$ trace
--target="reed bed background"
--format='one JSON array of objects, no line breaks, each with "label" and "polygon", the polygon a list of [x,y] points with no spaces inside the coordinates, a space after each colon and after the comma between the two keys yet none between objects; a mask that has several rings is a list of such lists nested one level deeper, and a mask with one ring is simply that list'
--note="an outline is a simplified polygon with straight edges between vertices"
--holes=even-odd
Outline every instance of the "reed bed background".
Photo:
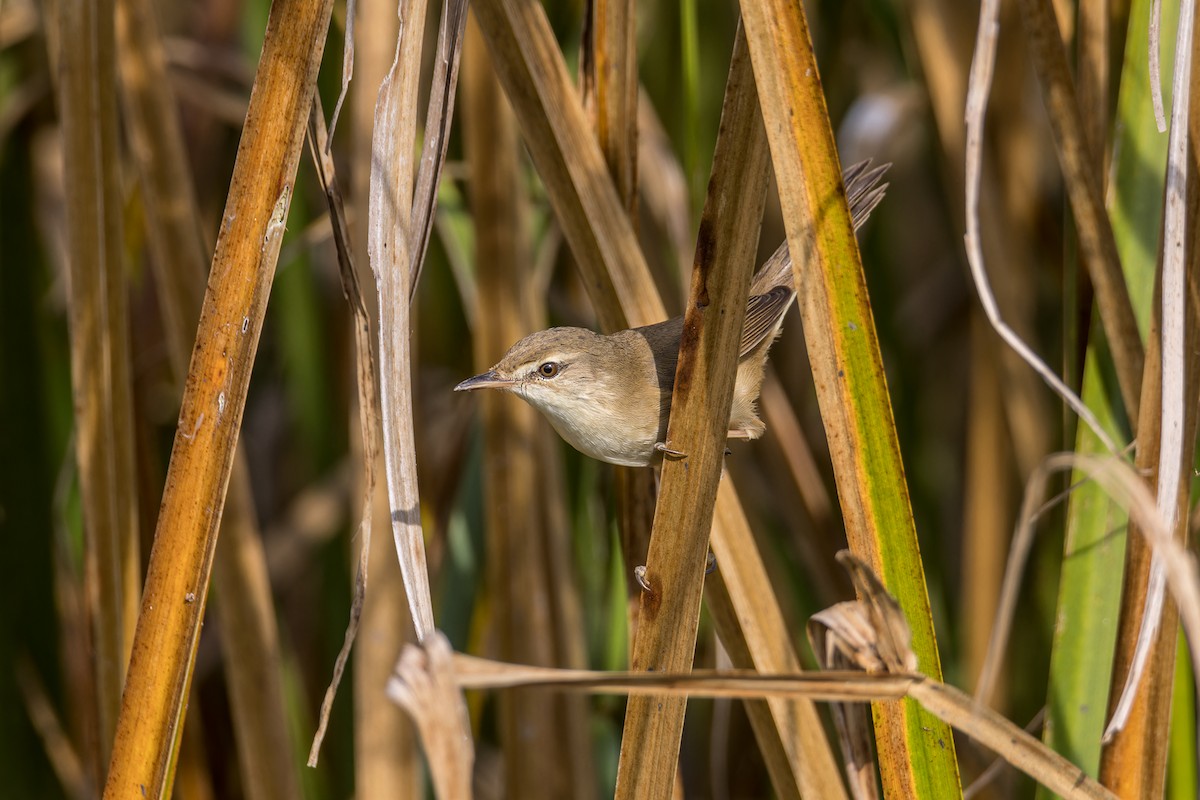
[{"label": "reed bed background", "polygon": [[[1196,166],[1182,130],[1195,131],[1194,81],[1171,86],[1179,4],[1163,2],[1160,52],[1150,46],[1151,3],[1027,0],[1003,5],[985,131],[965,125],[978,9],[956,2],[620,2],[443,1],[389,2],[6,0],[0,5],[0,715],[0,774],[11,797],[360,798],[474,794],[479,797],[863,797],[923,797],[1047,795],[1196,798],[1198,789],[1195,690],[1185,628],[1200,606],[1168,603],[1128,725],[1107,743],[1101,737],[1131,667],[1152,571],[1148,536],[1190,538],[1197,391],[1196,189],[1165,181]],[[686,312],[701,332],[681,357],[710,379],[676,395],[671,440],[690,454],[661,472],[609,467],[570,450],[535,411],[512,397],[453,394],[454,384],[493,365],[517,338],[554,324],[614,330]],[[549,672],[484,678],[430,646],[435,671],[454,663],[482,689],[465,693],[472,753],[454,740],[458,694],[416,694],[419,730],[384,691],[403,647],[439,629],[457,652],[541,668],[668,673],[731,668],[789,675],[833,664],[804,635],[810,617],[856,595],[877,630],[912,630],[879,679],[837,673],[840,689],[692,683],[694,698],[671,694],[574,693]],[[719,429],[747,277],[787,237],[802,292],[773,352],[760,403],[767,435],[724,452]],[[842,168],[867,158],[889,165],[887,194],[856,237],[836,188]],[[1094,413],[1096,428],[1078,418],[988,322],[992,309]],[[1166,581],[1174,598],[1196,586],[1195,562],[1176,549]],[[1157,131],[1150,76],[1158,52],[1173,135]],[[971,229],[995,302],[981,302],[963,243]],[[848,755],[834,724],[845,714],[875,749]],[[341,99],[347,28],[353,27],[353,77]],[[983,136],[982,160],[967,159],[970,135]],[[847,547],[858,558],[847,577],[836,554]]]}]

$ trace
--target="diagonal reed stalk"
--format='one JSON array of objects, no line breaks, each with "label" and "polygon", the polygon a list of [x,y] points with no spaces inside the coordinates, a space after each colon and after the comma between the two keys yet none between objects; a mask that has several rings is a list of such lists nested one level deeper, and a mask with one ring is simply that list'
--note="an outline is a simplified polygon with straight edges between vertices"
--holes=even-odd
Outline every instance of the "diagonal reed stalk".
[{"label": "diagonal reed stalk", "polygon": [[[814,381],[828,439],[850,548],[879,574],[898,600],[913,628],[913,646],[925,673],[940,679],[941,670],[917,539],[875,329],[852,225],[844,198],[828,189],[839,184],[840,170],[803,9],[782,1],[763,4],[741,3],[784,214]],[[880,703],[874,708],[878,749],[885,793],[913,797],[953,797],[960,793],[953,741],[947,728],[910,701]]]},{"label": "diagonal reed stalk", "polygon": [[[186,373],[188,352],[200,306],[207,268],[205,248],[198,225],[199,215],[181,127],[167,74],[162,42],[153,8],[144,0],[118,0],[118,26],[124,107],[131,147],[147,204],[147,230],[166,333],[167,355],[180,382]],[[222,622],[218,628],[227,675],[244,789],[252,800],[293,797],[299,791],[298,768],[289,736],[284,703],[279,638],[260,532],[258,528],[244,452],[236,452],[221,529],[223,545],[216,552],[214,564],[215,610]]]},{"label": "diagonal reed stalk", "polygon": [[[745,39],[738,26],[708,197],[701,221],[674,386],[666,446],[687,454],[682,458],[665,458],[648,554],[637,631],[633,644],[632,670],[681,673],[692,665],[704,578],[705,558],[724,453],[745,310],[769,174],[769,161]],[[616,793],[617,798],[667,798],[672,794],[686,702],[650,696],[630,698],[626,713]]]},{"label": "diagonal reed stalk", "polygon": [[160,513],[105,792],[110,799],[138,793],[157,798],[169,794],[174,762],[208,589],[214,551],[248,385],[278,254],[331,10],[330,0],[273,6],[205,296]]}]

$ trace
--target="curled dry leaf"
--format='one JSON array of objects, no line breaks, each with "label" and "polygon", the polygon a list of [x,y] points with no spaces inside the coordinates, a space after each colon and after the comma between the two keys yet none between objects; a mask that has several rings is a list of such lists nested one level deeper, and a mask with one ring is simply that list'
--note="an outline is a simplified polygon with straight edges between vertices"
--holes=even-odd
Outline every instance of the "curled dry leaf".
[{"label": "curled dry leaf", "polygon": [[911,673],[917,670],[917,658],[911,648],[911,630],[895,598],[889,594],[878,578],[863,561],[844,549],[837,554],[838,561],[846,568],[861,599],[856,601],[840,603],[813,616],[808,627],[809,636],[823,668],[856,668],[871,673]]},{"label": "curled dry leaf", "polygon": [[387,695],[410,715],[418,729],[425,750],[437,795],[443,798],[470,798],[474,752],[465,702],[455,675],[453,651],[445,635],[436,629],[419,644],[406,645],[386,689]]}]

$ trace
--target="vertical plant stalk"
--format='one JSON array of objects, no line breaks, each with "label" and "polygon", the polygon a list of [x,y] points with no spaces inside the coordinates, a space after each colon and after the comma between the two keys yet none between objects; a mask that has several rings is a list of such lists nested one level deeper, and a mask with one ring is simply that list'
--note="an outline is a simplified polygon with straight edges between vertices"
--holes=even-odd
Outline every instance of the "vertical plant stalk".
[{"label": "vertical plant stalk", "polygon": [[[915,529],[873,319],[850,215],[843,195],[828,188],[840,186],[840,169],[803,9],[798,5],[781,0],[741,5],[784,214],[812,372],[828,440],[849,543],[853,551],[876,571],[896,596],[913,630],[913,646],[923,672],[940,681],[941,670]],[[953,740],[947,726],[910,701],[873,705],[884,793],[900,797],[953,797],[960,792]]]},{"label": "vertical plant stalk", "polygon": [[[596,0],[591,4],[593,41],[596,135],[607,168],[633,229],[637,227],[638,185],[638,84],[636,38],[636,4],[634,0]],[[638,586],[631,578],[636,567],[644,564],[653,522],[656,489],[654,475],[649,471],[617,466],[614,471],[617,503],[618,526],[628,581],[631,637],[636,634]]]},{"label": "vertical plant stalk", "polygon": [[343,295],[350,307],[355,346],[356,379],[362,472],[360,480],[361,500],[356,537],[360,544],[349,619],[342,646],[335,661],[333,676],[322,702],[317,730],[311,746],[307,766],[315,767],[336,692],[360,626],[368,585],[373,526],[372,502],[376,485],[376,463],[378,459],[378,418],[375,403],[378,396],[369,320],[350,249],[350,237],[334,163],[329,146],[329,136],[319,95],[315,95],[308,123],[308,143],[318,180],[326,199],[339,270]]},{"label": "vertical plant stalk", "polygon": [[105,798],[137,796],[162,797],[169,793],[173,760],[183,720],[223,505],[252,367],[277,259],[331,10],[331,0],[272,4],[265,40],[212,265],[170,463],[105,792]]},{"label": "vertical plant stalk", "polygon": [[[484,431],[484,507],[493,624],[501,657],[512,662],[550,666],[557,665],[548,561],[540,505],[563,500],[545,495],[539,475],[537,439],[549,435],[537,411],[517,398],[496,392],[482,396]],[[474,361],[481,372],[499,361],[508,345],[534,329],[529,288],[530,261],[516,125],[493,72],[478,25],[469,24],[463,93],[464,147],[470,170],[469,196],[476,233],[478,304],[473,331]],[[566,747],[569,733],[561,728],[564,697],[522,690],[499,697],[501,743],[504,751],[507,797],[571,796],[578,783],[572,776]]]},{"label": "vertical plant stalk", "polygon": [[614,184],[631,221],[636,221],[638,180],[637,154],[638,148],[638,83],[636,37],[636,5],[634,0],[594,0],[593,19],[597,118],[597,138]]},{"label": "vertical plant stalk", "polygon": [[395,59],[379,90],[373,136],[368,249],[379,297],[381,403],[385,461],[392,531],[417,639],[421,640],[435,629],[420,515],[413,426],[410,322],[413,243],[410,219],[413,204],[414,172],[412,158],[415,141],[416,111],[423,30],[427,5],[425,0],[414,0],[398,4],[400,23]]},{"label": "vertical plant stalk", "polygon": [[[181,127],[167,72],[163,47],[153,8],[146,0],[119,0],[117,13],[123,105],[130,144],[146,199],[148,237],[165,328],[168,357],[181,383],[185,374],[208,265]],[[239,450],[235,456],[222,523],[222,546],[216,551],[214,564],[215,610],[221,620],[220,633],[244,792],[252,800],[294,798],[299,791],[298,770],[287,727],[279,639],[260,532],[257,523],[244,455]]]},{"label": "vertical plant stalk", "polygon": [[[666,446],[686,453],[684,458],[665,458],[648,554],[637,634],[633,643],[632,666],[633,671],[687,672],[692,664],[704,580],[705,558],[724,453],[742,328],[769,173],[768,155],[745,38],[738,26],[706,205],[701,220],[689,300],[686,306]],[[674,784],[686,703],[685,698],[631,697],[627,705],[616,791],[617,798],[669,798]]]},{"label": "vertical plant stalk", "polygon": [[140,565],[129,346],[122,225],[115,64],[116,53],[113,0],[92,3],[67,0],[58,7],[60,40],[72,44],[60,51],[60,117],[62,121],[71,273],[69,304],[72,380],[77,432],[75,439],[82,491],[86,544],[86,583],[90,585],[101,759],[110,754],[137,611]]}]

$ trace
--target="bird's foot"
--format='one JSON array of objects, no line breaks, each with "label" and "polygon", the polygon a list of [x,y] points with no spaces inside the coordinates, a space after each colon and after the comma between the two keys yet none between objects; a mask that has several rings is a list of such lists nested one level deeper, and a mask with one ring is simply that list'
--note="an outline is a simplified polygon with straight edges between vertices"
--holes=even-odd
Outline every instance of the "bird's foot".
[{"label": "bird's foot", "polygon": [[654,450],[661,453],[666,457],[677,459],[684,459],[688,455],[684,452],[670,448],[665,442],[659,442],[654,445]]}]

